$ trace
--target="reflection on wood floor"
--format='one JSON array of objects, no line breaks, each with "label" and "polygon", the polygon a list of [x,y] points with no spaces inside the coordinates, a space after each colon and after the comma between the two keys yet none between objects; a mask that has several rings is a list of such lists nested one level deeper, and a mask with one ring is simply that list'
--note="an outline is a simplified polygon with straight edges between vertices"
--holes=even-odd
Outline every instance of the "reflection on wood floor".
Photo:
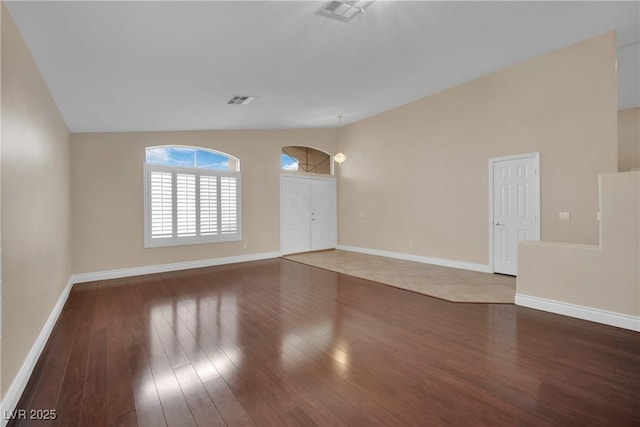
[{"label": "reflection on wood floor", "polygon": [[[282,259],[270,260],[100,282],[75,286],[19,405],[26,409],[57,409],[56,425],[139,425],[143,426],[348,425],[629,425],[640,422],[640,341],[638,333],[505,304],[457,304]],[[45,421],[15,420],[10,425],[48,425]]]},{"label": "reflection on wood floor", "polygon": [[286,259],[386,284],[454,302],[507,303],[515,303],[516,277],[477,272],[379,256],[340,250],[328,250],[315,252],[287,255]]}]

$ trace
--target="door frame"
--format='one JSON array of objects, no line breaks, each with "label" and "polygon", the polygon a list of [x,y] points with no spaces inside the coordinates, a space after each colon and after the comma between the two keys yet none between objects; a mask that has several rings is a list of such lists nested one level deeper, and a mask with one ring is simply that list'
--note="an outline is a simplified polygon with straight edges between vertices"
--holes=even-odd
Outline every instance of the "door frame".
[{"label": "door frame", "polygon": [[336,186],[336,244],[338,239],[337,232],[337,179],[335,175],[317,175],[305,174],[285,173],[281,173],[279,180],[279,219],[280,233],[279,231],[280,239],[280,256],[283,256],[283,234],[284,228],[283,221],[283,217],[282,210],[283,212],[282,184],[283,178],[294,178],[310,180],[318,180],[331,181],[335,182]]},{"label": "door frame", "polygon": [[540,152],[534,152],[525,154],[489,158],[489,177],[488,181],[489,185],[489,221],[488,225],[489,233],[489,272],[494,273],[494,195],[494,189],[493,180],[495,163],[505,161],[523,159],[533,159],[535,172],[534,187],[536,191],[537,199],[537,208],[535,218],[535,222],[534,239],[530,240],[540,241],[540,215],[541,211],[540,174]]}]

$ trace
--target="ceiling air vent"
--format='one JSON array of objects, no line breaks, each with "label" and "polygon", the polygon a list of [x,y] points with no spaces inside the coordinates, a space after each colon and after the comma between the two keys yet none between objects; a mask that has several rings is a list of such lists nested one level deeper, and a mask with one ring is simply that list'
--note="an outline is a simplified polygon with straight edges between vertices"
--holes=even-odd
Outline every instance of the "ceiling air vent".
[{"label": "ceiling air vent", "polygon": [[356,16],[364,12],[364,9],[372,3],[372,1],[362,1],[340,0],[335,0],[328,3],[320,9],[317,13],[324,16],[345,22],[349,22]]},{"label": "ceiling air vent", "polygon": [[257,97],[255,96],[235,96],[227,102],[227,104],[234,105],[245,105],[249,104],[254,101]]}]

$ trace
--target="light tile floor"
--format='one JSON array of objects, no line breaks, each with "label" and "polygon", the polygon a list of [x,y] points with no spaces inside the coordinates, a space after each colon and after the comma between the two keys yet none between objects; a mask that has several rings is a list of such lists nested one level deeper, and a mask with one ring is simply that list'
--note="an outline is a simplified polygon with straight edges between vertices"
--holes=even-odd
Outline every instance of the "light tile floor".
[{"label": "light tile floor", "polygon": [[454,302],[497,303],[514,303],[516,286],[516,281],[515,277],[469,271],[377,256],[339,250],[330,250],[285,256],[286,259],[370,280]]}]

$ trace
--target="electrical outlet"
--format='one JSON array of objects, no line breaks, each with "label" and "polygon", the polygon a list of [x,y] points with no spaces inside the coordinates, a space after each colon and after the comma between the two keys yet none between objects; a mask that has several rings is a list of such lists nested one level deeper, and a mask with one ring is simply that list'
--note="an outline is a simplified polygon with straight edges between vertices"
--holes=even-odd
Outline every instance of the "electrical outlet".
[{"label": "electrical outlet", "polygon": [[570,218],[570,213],[568,212],[559,212],[559,220],[569,220]]},{"label": "electrical outlet", "polygon": [[412,241],[409,241],[408,245],[410,249],[414,246],[413,245]]}]

